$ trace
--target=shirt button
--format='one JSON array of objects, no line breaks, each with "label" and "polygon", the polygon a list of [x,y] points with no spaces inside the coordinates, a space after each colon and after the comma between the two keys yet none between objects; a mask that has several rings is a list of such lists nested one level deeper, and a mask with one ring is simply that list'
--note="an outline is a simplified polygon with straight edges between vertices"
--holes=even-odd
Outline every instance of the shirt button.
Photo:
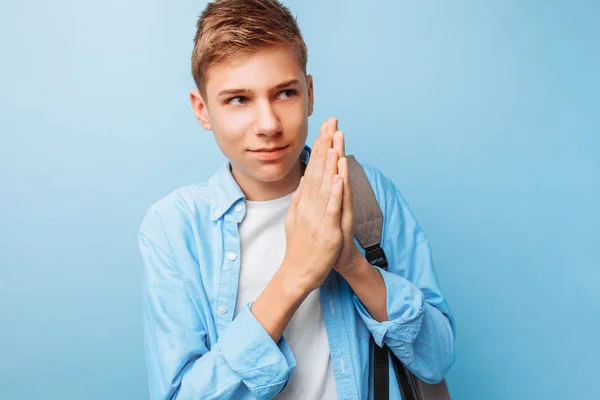
[{"label": "shirt button", "polygon": [[242,207],[239,203],[237,206],[236,204],[235,211],[239,213],[240,212],[242,211]]},{"label": "shirt button", "polygon": [[228,253],[228,256],[227,256],[230,261],[234,261],[236,259],[236,255],[233,253]]},{"label": "shirt button", "polygon": [[225,314],[227,311],[227,307],[225,306],[220,306],[218,309],[219,314]]}]

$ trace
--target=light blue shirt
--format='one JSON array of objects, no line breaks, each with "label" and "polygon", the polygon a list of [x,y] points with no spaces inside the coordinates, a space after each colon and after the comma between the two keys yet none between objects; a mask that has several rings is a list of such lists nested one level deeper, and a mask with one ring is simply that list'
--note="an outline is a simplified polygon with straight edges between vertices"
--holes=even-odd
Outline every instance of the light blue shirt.
[{"label": "light blue shirt", "polygon": [[[144,263],[144,335],[151,399],[271,399],[284,390],[295,367],[294,355],[283,335],[276,344],[250,311],[251,302],[233,319],[241,263],[238,225],[245,216],[245,198],[226,162],[208,182],[180,188],[151,206],[140,228],[139,244]],[[319,290],[322,310],[327,331],[338,399],[373,399],[372,336],[378,345],[386,344],[415,375],[430,383],[441,381],[454,362],[455,325],[453,316],[439,288],[427,239],[402,196],[391,180],[374,167],[362,164],[384,215],[382,243],[389,265],[387,271],[378,268],[386,285],[388,321],[378,322],[373,318],[345,280],[333,269]],[[390,364],[390,399],[401,399],[394,373]],[[305,145],[301,158],[307,164],[312,149]]]}]

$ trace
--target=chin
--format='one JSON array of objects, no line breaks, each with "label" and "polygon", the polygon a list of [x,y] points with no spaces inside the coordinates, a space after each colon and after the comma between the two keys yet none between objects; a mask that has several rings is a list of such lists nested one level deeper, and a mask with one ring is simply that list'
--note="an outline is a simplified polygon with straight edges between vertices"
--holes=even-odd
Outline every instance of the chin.
[{"label": "chin", "polygon": [[263,182],[267,183],[272,182],[276,182],[284,179],[289,173],[292,167],[290,165],[289,169],[284,163],[272,163],[274,164],[264,165],[260,166],[258,170],[255,170],[254,179]]}]

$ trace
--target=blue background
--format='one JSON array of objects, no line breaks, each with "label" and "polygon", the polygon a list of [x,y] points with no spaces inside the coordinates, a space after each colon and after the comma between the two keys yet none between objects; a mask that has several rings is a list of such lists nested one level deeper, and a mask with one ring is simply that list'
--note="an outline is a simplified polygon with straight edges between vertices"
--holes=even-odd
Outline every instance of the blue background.
[{"label": "blue background", "polygon": [[[316,110],[311,120],[310,144],[324,119],[335,114],[347,136],[347,150],[390,175],[402,191],[430,239],[442,288],[458,320],[457,361],[447,378],[455,399],[587,399],[600,392],[599,367],[600,285],[600,77],[600,3],[591,1],[291,1],[286,2],[297,16],[309,48],[309,72],[315,76]],[[149,205],[180,185],[206,180],[224,160],[210,132],[203,131],[194,118],[187,98],[192,82],[188,67],[196,18],[206,2],[33,0],[4,3],[0,15],[0,399],[148,399],[141,330],[140,261],[135,233]]]}]

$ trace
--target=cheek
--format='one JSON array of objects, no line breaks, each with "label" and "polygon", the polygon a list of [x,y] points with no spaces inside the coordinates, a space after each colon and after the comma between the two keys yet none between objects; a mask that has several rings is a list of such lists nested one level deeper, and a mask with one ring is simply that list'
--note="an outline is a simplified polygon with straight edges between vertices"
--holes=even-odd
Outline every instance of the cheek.
[{"label": "cheek", "polygon": [[238,109],[234,110],[224,108],[214,113],[213,118],[213,125],[220,141],[232,140],[236,140],[242,137],[252,123],[252,115],[248,109]]},{"label": "cheek", "polygon": [[303,130],[307,129],[308,121],[308,110],[306,104],[303,102],[299,102],[283,109],[282,111],[285,116],[285,120],[284,118],[286,128],[292,130],[296,131]]}]

